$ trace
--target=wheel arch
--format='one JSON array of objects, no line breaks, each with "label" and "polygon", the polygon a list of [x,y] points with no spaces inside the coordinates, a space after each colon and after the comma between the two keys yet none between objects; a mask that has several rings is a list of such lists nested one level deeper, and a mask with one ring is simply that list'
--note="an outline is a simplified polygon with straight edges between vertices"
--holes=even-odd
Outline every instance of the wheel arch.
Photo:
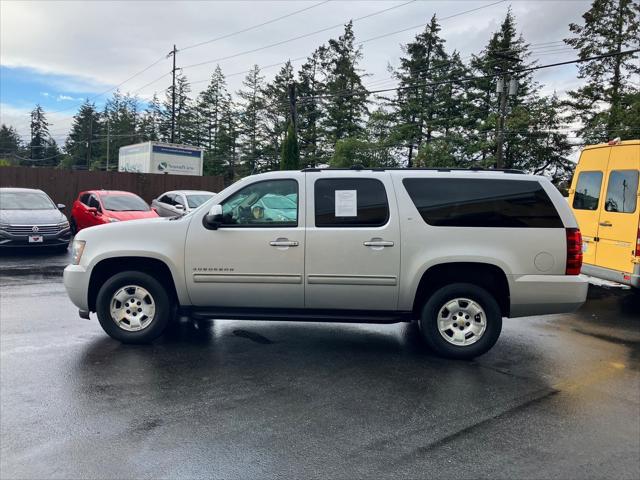
[{"label": "wheel arch", "polygon": [[510,313],[510,291],[507,276],[503,269],[494,264],[478,262],[448,262],[430,266],[422,275],[415,293],[413,303],[413,314],[419,317],[422,306],[432,293],[440,288],[453,283],[470,283],[483,288],[493,295],[500,307],[502,316],[508,317]]},{"label": "wheel arch", "polygon": [[171,297],[179,305],[179,296],[176,289],[176,284],[171,271],[168,265],[160,259],[148,257],[128,256],[120,256],[118,257],[112,257],[101,260],[92,268],[88,291],[88,305],[90,311],[96,311],[96,301],[99,289],[107,279],[116,274],[123,271],[138,271],[146,273],[152,276],[164,286]]}]

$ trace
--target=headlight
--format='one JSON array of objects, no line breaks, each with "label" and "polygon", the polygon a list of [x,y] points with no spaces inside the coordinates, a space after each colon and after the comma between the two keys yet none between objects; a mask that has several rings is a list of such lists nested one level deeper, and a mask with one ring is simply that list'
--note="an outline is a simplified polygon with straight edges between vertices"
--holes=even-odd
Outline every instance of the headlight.
[{"label": "headlight", "polygon": [[109,217],[108,220],[110,223],[119,222],[119,220],[118,219]]},{"label": "headlight", "polygon": [[57,225],[59,230],[64,230],[70,228],[70,225],[68,221],[63,221],[65,222],[62,222]]},{"label": "headlight", "polygon": [[79,264],[85,248],[86,241],[82,240],[74,240],[72,247],[72,264],[77,265]]},{"label": "headlight", "polygon": [[0,230],[7,230],[9,226],[8,224],[0,224]]}]

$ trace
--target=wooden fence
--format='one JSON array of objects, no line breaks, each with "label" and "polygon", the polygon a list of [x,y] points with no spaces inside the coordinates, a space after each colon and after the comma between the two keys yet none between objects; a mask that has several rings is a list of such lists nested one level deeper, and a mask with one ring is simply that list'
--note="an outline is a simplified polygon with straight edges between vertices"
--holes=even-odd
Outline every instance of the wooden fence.
[{"label": "wooden fence", "polygon": [[44,191],[57,203],[66,204],[68,214],[73,203],[81,191],[98,189],[113,190],[122,190],[135,193],[149,203],[161,194],[170,190],[205,190],[218,192],[224,188],[222,176],[197,176],[158,174],[150,174],[92,171],[74,171],[51,168],[33,167],[0,167],[0,187],[38,188]]}]

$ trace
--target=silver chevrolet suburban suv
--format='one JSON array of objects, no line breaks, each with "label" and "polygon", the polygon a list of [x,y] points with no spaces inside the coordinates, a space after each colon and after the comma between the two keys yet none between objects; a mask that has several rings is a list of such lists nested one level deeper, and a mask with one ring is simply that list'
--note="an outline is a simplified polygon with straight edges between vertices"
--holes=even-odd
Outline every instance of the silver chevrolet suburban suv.
[{"label": "silver chevrolet suburban suv", "polygon": [[254,175],[235,183],[196,210],[182,216],[115,223],[83,230],[74,239],[72,264],[64,270],[64,281],[68,294],[84,319],[95,311],[102,327],[111,337],[127,343],[147,342],[159,336],[179,312],[197,318],[251,319],[389,323],[403,321],[417,321],[425,341],[439,355],[456,358],[471,358],[489,350],[499,338],[503,318],[575,311],[586,299],[587,283],[580,275],[583,242],[568,203],[547,179],[513,171],[428,169],[310,169]]}]

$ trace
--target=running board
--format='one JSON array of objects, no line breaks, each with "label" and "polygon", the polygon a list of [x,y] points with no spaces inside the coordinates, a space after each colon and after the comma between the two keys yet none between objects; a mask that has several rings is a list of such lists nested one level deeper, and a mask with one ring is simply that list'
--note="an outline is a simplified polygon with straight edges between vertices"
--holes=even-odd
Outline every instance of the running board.
[{"label": "running board", "polygon": [[275,309],[253,308],[204,308],[192,307],[183,313],[197,320],[212,319],[253,320],[288,321],[321,322],[350,323],[372,323],[387,324],[412,321],[415,317],[413,312],[379,311],[345,310],[311,309]]}]

